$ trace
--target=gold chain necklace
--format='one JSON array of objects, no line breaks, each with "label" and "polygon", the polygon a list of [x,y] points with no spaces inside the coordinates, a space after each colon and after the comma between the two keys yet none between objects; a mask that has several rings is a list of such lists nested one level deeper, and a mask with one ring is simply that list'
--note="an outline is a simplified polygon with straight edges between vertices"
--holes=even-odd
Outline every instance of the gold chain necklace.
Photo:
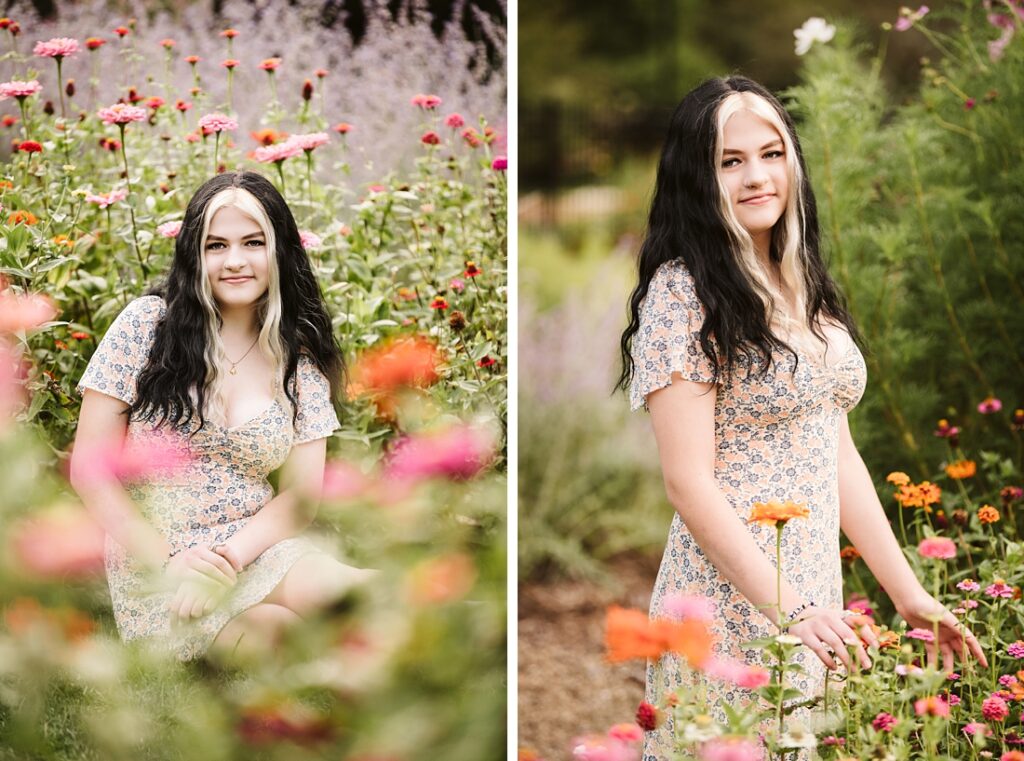
[{"label": "gold chain necklace", "polygon": [[237,362],[230,360],[225,351],[225,356],[231,365],[229,372],[232,376],[237,374],[237,365],[241,363],[252,350],[258,341],[259,335],[253,343],[242,357]]}]

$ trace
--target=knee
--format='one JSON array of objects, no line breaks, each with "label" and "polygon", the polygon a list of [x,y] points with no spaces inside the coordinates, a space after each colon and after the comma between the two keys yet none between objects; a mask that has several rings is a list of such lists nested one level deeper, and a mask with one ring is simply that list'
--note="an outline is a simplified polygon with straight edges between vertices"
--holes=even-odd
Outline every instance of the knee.
[{"label": "knee", "polygon": [[249,623],[259,626],[282,629],[301,621],[302,619],[295,611],[281,604],[264,602],[255,605],[243,613]]}]

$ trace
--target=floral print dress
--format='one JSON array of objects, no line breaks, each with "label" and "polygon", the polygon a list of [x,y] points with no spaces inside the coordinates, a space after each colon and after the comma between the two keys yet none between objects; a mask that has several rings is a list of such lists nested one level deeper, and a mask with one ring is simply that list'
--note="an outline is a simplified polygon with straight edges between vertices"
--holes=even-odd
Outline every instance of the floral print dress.
[{"label": "floral print dress", "polygon": [[[757,360],[748,378],[746,362],[716,389],[715,418],[715,483],[745,522],[755,502],[790,500],[807,505],[811,517],[788,522],[782,538],[782,572],[802,597],[824,607],[842,607],[842,586],[839,547],[838,443],[842,417],[860,401],[867,380],[863,357],[845,330],[831,326],[826,364],[813,361],[802,353],[794,376],[794,360],[788,352],[776,352],[772,368],[763,379],[755,375],[761,370]],[[633,344],[635,371],[630,390],[631,408],[645,407],[647,394],[670,384],[673,371],[690,381],[712,383],[712,365],[700,348],[699,333],[705,315],[690,273],[680,260],[664,263],[655,274],[640,313],[640,327]],[[651,617],[666,617],[665,600],[675,595],[708,596],[717,606],[713,625],[716,656],[765,666],[760,652],[742,647],[745,642],[774,635],[775,628],[706,557],[677,513],[673,520],[651,600]],[[676,655],[669,654],[647,665],[647,701],[658,704],[669,692],[695,694],[691,689],[705,689],[710,709],[720,721],[726,719],[721,703],[740,708],[753,698],[751,691],[697,674]],[[809,649],[801,647],[795,656],[806,672],[787,681],[807,695],[822,694],[826,669]],[[671,718],[659,729],[645,734],[644,761],[658,761],[673,757],[674,729]],[[775,528],[747,523],[747,529],[775,565]]]},{"label": "floral print dress", "polygon": [[[294,445],[329,436],[340,426],[330,398],[329,383],[309,357],[301,355],[296,373],[298,414],[293,426],[291,405],[282,390],[268,408],[245,423],[227,428],[208,421],[202,430],[188,438],[198,425],[156,428],[151,422],[129,421],[125,445],[127,452],[159,451],[165,464],[147,468],[145,475],[125,483],[126,490],[142,513],[168,541],[174,551],[198,545],[209,546],[225,542],[275,496],[266,476],[283,464]],[[106,537],[105,565],[116,623],[121,637],[126,641],[144,637],[159,640],[184,661],[202,656],[228,621],[264,599],[303,555],[321,550],[309,539],[301,536],[286,539],[268,548],[238,575],[235,587],[213,612],[192,622],[172,624],[168,607],[174,592],[160,589],[118,542]],[[131,404],[136,399],[136,380],[148,357],[158,323],[167,308],[159,296],[145,296],[132,301],[115,320],[100,343],[80,381],[78,390],[93,389]],[[176,468],[166,464],[177,459]]]}]

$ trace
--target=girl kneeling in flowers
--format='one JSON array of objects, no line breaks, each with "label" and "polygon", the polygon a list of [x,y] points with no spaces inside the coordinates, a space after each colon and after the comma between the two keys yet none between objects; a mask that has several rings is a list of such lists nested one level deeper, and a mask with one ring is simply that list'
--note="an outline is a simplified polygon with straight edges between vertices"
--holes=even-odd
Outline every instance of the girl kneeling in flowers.
[{"label": "girl kneeling in flowers", "polygon": [[[639,281],[630,298],[631,320],[621,339],[624,367],[619,386],[629,389],[632,408],[649,408],[668,496],[676,511],[651,602],[652,617],[668,617],[665,603],[678,595],[707,595],[715,602],[718,657],[756,662],[759,654],[742,643],[771,636],[783,625],[806,646],[795,656],[802,667],[792,684],[808,697],[822,692],[826,669],[871,665],[843,607],[838,531],[846,533],[909,624],[930,629],[938,615],[938,641],[930,646],[929,659],[951,671],[955,652],[985,660],[977,641],[918,582],[896,542],[869,475],[851,437],[847,415],[865,392],[866,374],[857,329],[821,259],[816,206],[792,120],[773,94],[746,77],[707,80],[686,96],[673,115],[659,165],[648,230],[639,258]],[[648,667],[647,688],[650,703],[703,677],[683,670],[678,656],[667,655]],[[645,737],[645,759],[661,759],[672,752],[672,721]],[[751,696],[743,688],[707,683],[709,703],[744,704]],[[782,534],[781,598],[777,603],[776,521],[789,522]],[[868,644],[878,644],[869,627],[860,631]]]},{"label": "girl kneeling in flowers", "polygon": [[[71,464],[71,484],[107,532],[106,567],[117,626],[123,639],[158,638],[184,659],[196,658],[211,648],[228,650],[273,642],[282,628],[338,597],[369,573],[341,564],[299,533],[312,520],[323,477],[327,439],[339,425],[331,400],[344,368],[323,299],[290,209],[273,185],[258,173],[222,173],[204,184],[190,200],[177,238],[172,266],[164,283],[127,305],[105,335],[79,383],[84,395]],[[276,496],[266,476],[280,466],[282,474]]]}]

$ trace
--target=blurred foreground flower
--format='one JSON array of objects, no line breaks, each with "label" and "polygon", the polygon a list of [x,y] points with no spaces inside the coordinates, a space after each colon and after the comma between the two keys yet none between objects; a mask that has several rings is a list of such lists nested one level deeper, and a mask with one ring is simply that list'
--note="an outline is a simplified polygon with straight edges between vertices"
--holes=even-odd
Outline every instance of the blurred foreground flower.
[{"label": "blurred foreground flower", "polygon": [[644,612],[613,606],[607,610],[605,642],[608,660],[613,662],[641,658],[657,658],[667,652],[674,652],[683,655],[692,666],[699,668],[706,662],[711,652],[712,636],[706,624],[696,620],[678,622],[659,619],[652,620]]},{"label": "blurred foreground flower", "polygon": [[411,570],[407,579],[406,596],[409,601],[418,605],[433,605],[451,602],[461,599],[472,589],[477,577],[477,571],[471,557],[463,553],[453,553],[439,557],[431,558],[422,562]]},{"label": "blurred foreground flower", "polygon": [[289,702],[276,705],[251,707],[243,711],[236,728],[242,740],[251,745],[263,745],[286,740],[302,745],[313,745],[330,739],[333,733],[330,719],[299,703]]},{"label": "blurred foreground flower", "polygon": [[801,56],[807,53],[814,42],[827,43],[833,38],[836,30],[835,26],[827,23],[822,17],[811,17],[798,29],[793,32],[795,40],[795,53]]},{"label": "blurred foreground flower", "polygon": [[0,333],[10,333],[36,327],[53,318],[57,311],[52,301],[46,296],[31,294],[17,294],[5,289],[5,283],[0,279]]},{"label": "blurred foreground flower", "polygon": [[17,636],[24,637],[37,637],[41,635],[48,638],[55,634],[61,639],[72,643],[81,641],[90,635],[96,628],[95,622],[82,612],[70,607],[51,608],[45,607],[36,599],[19,597],[3,610],[3,622],[8,631]]},{"label": "blurred foreground flower", "polygon": [[141,440],[128,442],[111,441],[104,445],[95,446],[91,452],[76,455],[76,473],[80,473],[83,479],[105,480],[113,476],[125,483],[156,475],[167,477],[182,471],[191,461],[187,442],[184,437],[173,434],[156,434]]},{"label": "blurred foreground flower", "polygon": [[425,388],[439,380],[438,369],[442,359],[439,349],[433,342],[421,335],[396,339],[365,351],[357,359],[352,369],[350,390],[357,394],[368,392],[389,392],[401,387]]},{"label": "blurred foreground flower", "polygon": [[384,469],[385,477],[397,480],[418,480],[434,477],[444,477],[459,480],[471,478],[481,471],[494,457],[496,449],[496,437],[487,429],[461,424],[434,432],[408,435],[401,439],[389,454]]},{"label": "blurred foreground flower", "polygon": [[101,573],[103,568],[105,532],[83,508],[71,505],[59,505],[21,520],[10,528],[8,556],[18,571],[37,578],[57,580],[68,577],[83,577]]}]

